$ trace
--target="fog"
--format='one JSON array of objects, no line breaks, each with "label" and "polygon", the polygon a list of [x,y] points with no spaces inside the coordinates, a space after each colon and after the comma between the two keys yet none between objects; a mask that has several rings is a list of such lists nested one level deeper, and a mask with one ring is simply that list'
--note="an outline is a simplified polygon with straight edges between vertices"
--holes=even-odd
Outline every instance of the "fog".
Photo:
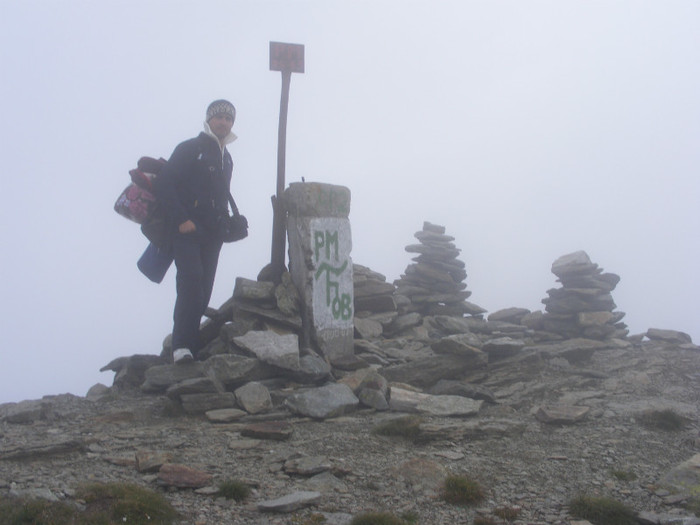
[{"label": "fog", "polygon": [[582,249],[605,270],[622,276],[612,296],[633,334],[652,327],[682,330],[700,342],[696,305],[698,295],[700,164],[700,3],[693,1],[526,1],[354,0],[260,1],[0,0],[0,129],[3,150],[1,226],[3,239],[0,403],[67,392],[82,396],[97,381],[110,385],[114,374],[98,371],[115,356],[158,352],[171,327],[175,292],[173,268],[160,286],[139,274],[135,263],[147,244],[136,225],[118,216],[112,208],[139,156],[169,156],[176,144],[199,133],[209,101],[224,97],[236,104],[233,195],[250,223],[250,238],[223,248],[211,306],[216,307],[230,297],[237,276],[253,279],[270,258],[272,219],[270,200],[275,188],[281,73],[269,71],[269,41],[297,43],[305,45],[306,72],[292,75],[287,132],[287,182],[314,181],[348,186],[352,193],[353,260],[396,280],[412,259],[404,250],[425,220],[447,227],[466,264],[470,300],[491,312],[511,306],[540,309],[547,290],[557,286],[550,264],[561,255]]}]

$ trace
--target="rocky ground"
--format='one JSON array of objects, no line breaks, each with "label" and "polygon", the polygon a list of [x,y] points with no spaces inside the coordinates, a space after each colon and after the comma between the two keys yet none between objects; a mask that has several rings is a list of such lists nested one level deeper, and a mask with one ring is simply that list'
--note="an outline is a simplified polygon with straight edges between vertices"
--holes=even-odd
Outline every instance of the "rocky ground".
[{"label": "rocky ground", "polygon": [[[134,482],[162,492],[182,516],[181,524],[296,524],[311,523],[348,524],[352,516],[368,510],[388,510],[397,514],[409,511],[421,524],[472,523],[476,515],[495,517],[494,511],[505,507],[517,510],[516,523],[568,524],[575,520],[566,503],[580,493],[609,496],[644,514],[647,523],[700,523],[686,507],[693,495],[668,483],[669,477],[683,463],[700,453],[700,350],[693,346],[651,341],[633,343],[620,340],[593,352],[557,354],[536,346],[490,364],[469,380],[492,393],[496,402],[484,402],[476,415],[465,417],[442,417],[424,413],[418,441],[376,435],[372,429],[402,413],[358,408],[339,417],[317,420],[295,416],[277,405],[272,412],[217,424],[204,417],[184,414],[180,406],[163,395],[113,390],[100,397],[52,396],[39,400],[0,406],[0,496],[23,495],[72,500],[77,486],[86,481]],[[483,486],[488,497],[475,508],[449,505],[440,498],[440,486],[448,472],[472,477]],[[202,489],[178,488],[145,466],[153,458],[188,467],[212,477]],[[227,479],[245,480],[255,489],[243,504],[217,497],[210,488]],[[663,430],[645,425],[645,413],[666,408],[687,419],[681,431]],[[291,425],[291,433],[273,436],[281,440],[251,437],[250,424],[278,419]],[[289,510],[274,501],[291,494],[301,508]],[[686,472],[697,488],[697,467]],[[567,415],[557,419],[558,408]]]}]

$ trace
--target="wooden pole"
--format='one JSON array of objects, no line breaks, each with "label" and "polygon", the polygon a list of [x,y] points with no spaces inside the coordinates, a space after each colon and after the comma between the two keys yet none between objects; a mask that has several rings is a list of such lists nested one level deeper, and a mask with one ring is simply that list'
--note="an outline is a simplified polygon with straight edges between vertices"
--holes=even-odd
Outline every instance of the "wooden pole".
[{"label": "wooden pole", "polygon": [[289,93],[292,72],[304,73],[304,46],[299,44],[287,44],[275,42],[270,42],[270,69],[282,72],[282,85],[278,134],[277,176],[276,193],[272,198],[273,214],[273,223],[270,270],[269,279],[278,284],[286,267],[285,262],[286,236],[286,212],[283,205],[283,194],[285,190],[286,135]]},{"label": "wooden pole", "polygon": [[280,104],[280,111],[278,133],[277,174],[276,196],[272,197],[273,207],[273,225],[271,255],[271,267],[273,282],[279,283],[285,268],[286,226],[286,214],[282,204],[282,196],[285,190],[286,136],[287,119],[291,71],[282,71],[282,88]]}]

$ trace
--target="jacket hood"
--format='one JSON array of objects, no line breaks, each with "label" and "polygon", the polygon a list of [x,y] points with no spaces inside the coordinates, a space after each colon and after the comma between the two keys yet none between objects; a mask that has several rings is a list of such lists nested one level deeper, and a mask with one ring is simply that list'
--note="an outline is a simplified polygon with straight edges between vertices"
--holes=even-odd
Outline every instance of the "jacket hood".
[{"label": "jacket hood", "polygon": [[231,143],[237,139],[237,135],[231,132],[225,137],[221,140],[213,133],[208,123],[205,120],[204,125],[204,132],[215,140],[220,144],[222,150],[227,145]]}]

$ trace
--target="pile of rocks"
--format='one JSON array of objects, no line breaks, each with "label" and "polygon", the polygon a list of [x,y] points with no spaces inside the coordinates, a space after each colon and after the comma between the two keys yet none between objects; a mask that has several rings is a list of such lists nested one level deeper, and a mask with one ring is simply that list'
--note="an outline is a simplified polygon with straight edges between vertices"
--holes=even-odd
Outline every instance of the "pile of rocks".
[{"label": "pile of rocks", "polygon": [[414,234],[420,243],[410,245],[405,248],[406,252],[418,254],[399,279],[395,281],[397,295],[408,299],[399,302],[400,312],[405,313],[413,312],[423,315],[439,315],[458,316],[483,314],[486,310],[467,301],[471,294],[464,281],[467,276],[464,263],[457,258],[460,252],[453,242],[455,237],[445,235],[445,227],[425,222],[422,230]]},{"label": "pile of rocks", "polygon": [[391,326],[398,316],[394,284],[387,282],[385,276],[366,267],[358,264],[353,264],[354,322],[355,338],[366,340],[378,338]]},{"label": "pile of rocks", "polygon": [[[545,313],[512,307],[494,312],[485,319],[481,308],[467,302],[464,264],[455,258],[459,252],[442,227],[427,223],[416,235],[421,244],[407,247],[407,251],[419,254],[394,286],[381,274],[358,264],[353,265],[355,359],[350,367],[330,364],[306,344],[299,306],[299,296],[287,273],[279,284],[238,278],[233,296],[218,309],[210,309],[199,333],[204,345],[196,363],[186,367],[170,365],[170,340],[166,338],[162,355],[138,355],[116,359],[102,369],[115,371],[115,387],[165,395],[180,404],[186,412],[224,420],[279,409],[314,418],[328,418],[361,405],[385,411],[392,403],[386,381],[430,389],[442,380],[482,380],[487,368],[506,358],[516,357],[538,343],[580,338],[620,342],[628,334],[610,294],[620,277],[604,272],[581,251],[558,258],[551,268],[564,287],[548,291]],[[646,336],[690,345],[688,335],[656,330]]]},{"label": "pile of rocks", "polygon": [[626,325],[620,322],[625,313],[614,311],[616,307],[611,294],[620,279],[618,275],[604,272],[597,264],[593,263],[585,251],[578,251],[558,258],[552,265],[552,271],[562,284],[561,288],[547,290],[549,297],[542,300],[545,305],[546,312],[542,317],[544,330],[569,338],[582,337],[600,340],[612,338],[624,338],[628,333]]},{"label": "pile of rocks", "polygon": [[398,308],[394,297],[395,289],[394,285],[386,281],[386,276],[374,271],[367,267],[357,264],[353,264],[353,278],[354,300],[355,312],[369,315],[387,312],[395,312]]}]

